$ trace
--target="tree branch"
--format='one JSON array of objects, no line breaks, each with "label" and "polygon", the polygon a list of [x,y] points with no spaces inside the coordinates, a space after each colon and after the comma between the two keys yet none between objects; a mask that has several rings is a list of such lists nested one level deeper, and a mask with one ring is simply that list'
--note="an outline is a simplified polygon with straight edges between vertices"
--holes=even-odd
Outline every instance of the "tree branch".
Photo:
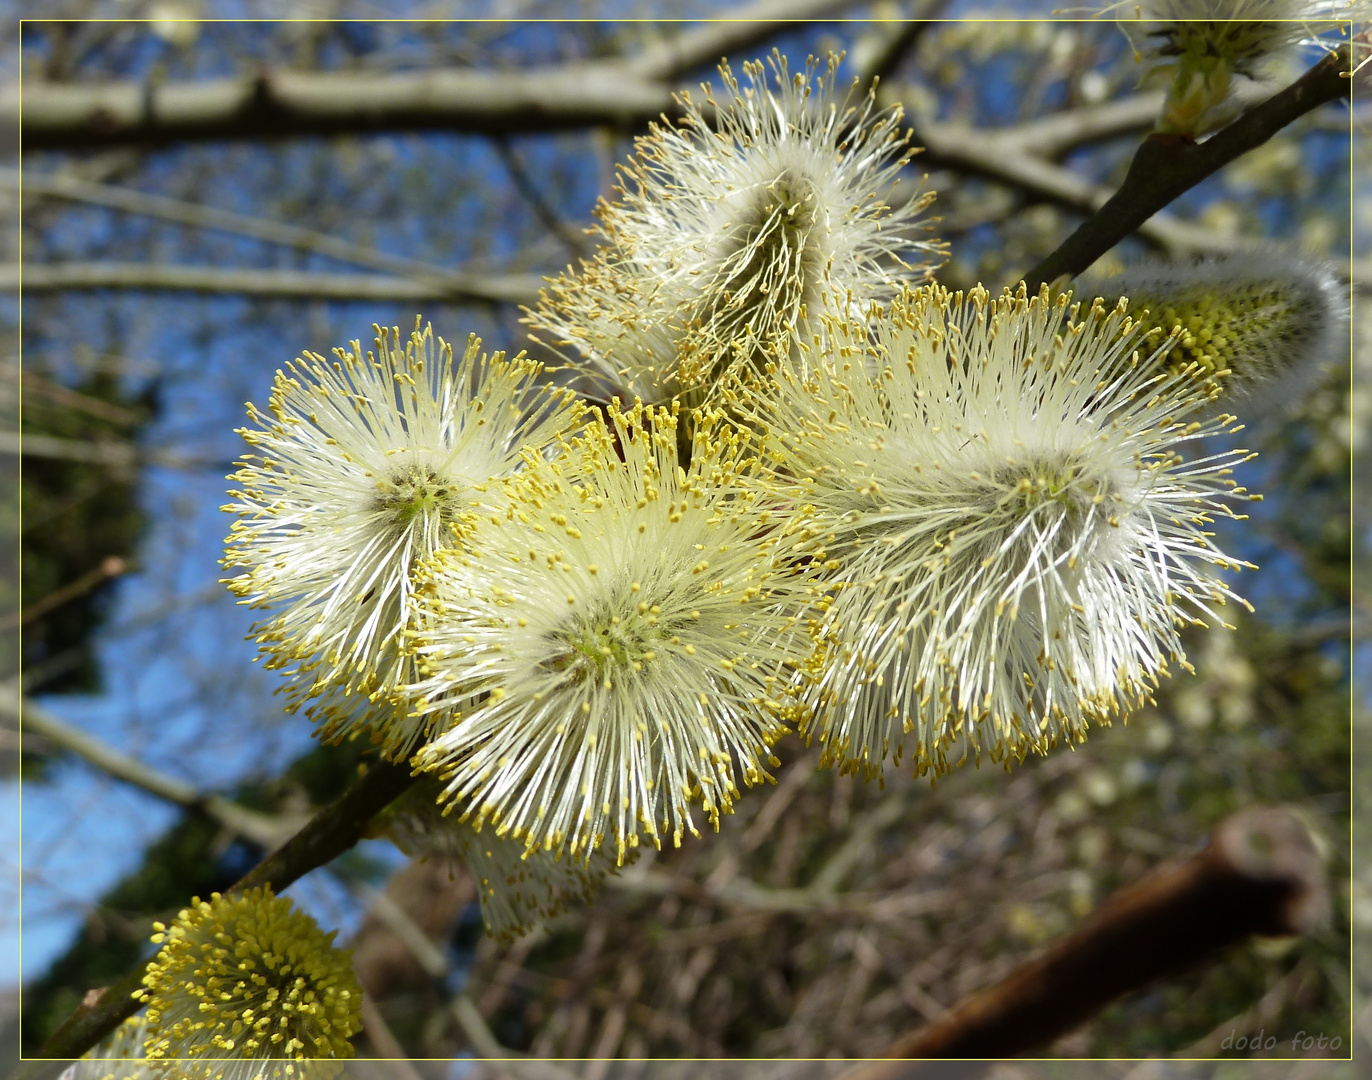
[{"label": "tree branch", "polygon": [[674,81],[703,67],[712,66],[730,54],[752,50],[779,31],[795,23],[811,22],[853,5],[854,0],[760,0],[748,7],[734,10],[726,19],[708,21],[649,48],[625,64],[637,77],[658,81]]},{"label": "tree branch", "polygon": [[101,466],[113,470],[125,470],[148,465],[177,469],[211,468],[225,470],[234,469],[233,461],[183,456],[174,452],[140,447],[131,443],[114,440],[91,440],[71,439],[37,433],[0,431],[0,455],[20,455],[24,457],[71,461]]},{"label": "tree branch", "polygon": [[205,265],[147,264],[128,262],[71,262],[0,266],[0,291],[22,289],[25,293],[104,288],[229,293],[266,298],[300,298],[386,302],[428,301],[535,304],[543,278],[529,274],[489,275],[454,274],[427,278],[269,269],[226,269]]},{"label": "tree branch", "polygon": [[895,24],[894,29],[884,24],[873,32],[884,35],[877,39],[877,43],[858,73],[859,86],[865,91],[880,80],[888,79],[906,57],[916,49],[921,38],[933,27],[948,0],[926,0],[918,5],[909,21]]},{"label": "tree branch", "polygon": [[64,585],[60,586],[20,611],[0,616],[0,636],[31,625],[51,612],[89,593],[106,582],[123,575],[131,569],[131,565],[119,556],[111,555],[103,558],[99,564]]},{"label": "tree branch", "polygon": [[521,159],[511,146],[507,138],[499,137],[492,140],[492,144],[505,167],[516,189],[538,218],[576,257],[583,259],[588,257],[587,237],[578,230],[568,225],[544,197],[528,173]]},{"label": "tree branch", "polygon": [[[1079,146],[1152,129],[1161,113],[1166,95],[1164,91],[1149,91],[1114,100],[1068,109],[1005,127],[991,129],[989,133],[997,139],[1018,143],[1022,149],[1044,159],[1053,160]],[[1272,84],[1243,81],[1235,88],[1232,96],[1246,109],[1268,100],[1274,91]]]},{"label": "tree branch", "polygon": [[27,195],[34,193],[96,205],[192,227],[231,233],[298,250],[313,252],[351,263],[396,274],[426,278],[447,278],[453,271],[418,260],[387,254],[325,233],[126,188],[92,182],[68,175],[0,168],[0,185]]},{"label": "tree branch", "polygon": [[1321,104],[1350,95],[1347,47],[1324,57],[1296,82],[1250,111],[1207,140],[1199,144],[1171,135],[1153,134],[1138,149],[1121,187],[1098,211],[1084,222],[1064,243],[1029,272],[1025,279],[1031,291],[1060,277],[1080,275],[1113,246],[1186,191],[1250,149],[1264,143],[1285,126]]},{"label": "tree branch", "polygon": [[[1048,159],[1070,147],[1073,132],[1089,137],[1106,137],[1127,121],[1137,127],[1145,107],[1153,104],[1153,95],[1140,95],[1117,103],[1066,113],[1010,127],[985,129],[925,118],[914,118],[914,140],[924,147],[923,163],[989,179],[1035,198],[1090,215],[1100,211],[1116,194],[1110,189]],[[1153,245],[1175,252],[1231,253],[1255,241],[1220,233],[1161,210],[1151,214],[1137,227],[1137,232]],[[898,89],[882,93],[884,103],[896,104]]]},{"label": "tree branch", "polygon": [[130,144],[161,146],[176,142],[221,139],[261,140],[306,135],[358,134],[399,130],[443,130],[488,134],[576,129],[596,125],[635,129],[673,107],[668,85],[636,76],[619,63],[599,63],[540,69],[499,71],[450,69],[382,74],[355,72],[303,72],[262,67],[255,74],[233,78],[157,83],[114,81],[96,84],[27,82],[21,99],[17,83],[0,88],[0,125],[20,124],[24,149],[74,149]]},{"label": "tree branch", "polygon": [[143,762],[111,747],[99,739],[69,724],[31,701],[21,699],[19,690],[11,683],[0,685],[0,712],[20,722],[24,731],[36,734],[74,753],[109,775],[184,808],[201,811],[224,826],[267,849],[274,848],[288,838],[296,826],[286,820],[250,809],[218,795],[204,795],[192,785],[162,773]]},{"label": "tree branch", "polygon": [[[1328,917],[1329,900],[1322,860],[1307,829],[1292,812],[1279,808],[1257,808],[1236,813],[1217,826],[1207,847],[1193,858],[1162,866],[1108,898],[1088,922],[998,984],[969,996],[933,1023],[895,1041],[885,1053],[892,1058],[1009,1057],[1041,1047],[1086,1021],[1116,998],[1157,978],[1186,968],[1251,935],[1289,935],[1309,933]],[[887,1063],[853,1069],[842,1080],[889,1080],[913,1074],[910,1065]]]},{"label": "tree branch", "polygon": [[263,67],[253,74],[237,78],[165,82],[49,83],[29,80],[21,92],[17,81],[0,87],[0,128],[19,128],[25,149],[72,149],[135,143],[147,146],[214,139],[267,139],[306,135],[352,134],[399,130],[446,130],[496,135],[605,126],[634,130],[674,108],[670,83],[684,74],[736,50],[751,50],[782,27],[833,12],[852,0],[764,0],[721,21],[705,23],[635,57],[530,70],[439,70],[382,74],[351,72],[303,72]]},{"label": "tree branch", "polygon": [[[278,893],[310,871],[329,862],[358,843],[367,821],[406,790],[413,781],[408,765],[378,761],[337,800],[317,813],[299,832],[234,885],[230,893],[268,884]],[[132,995],[141,987],[146,964],[139,964],[90,1004],[82,1006],[57,1029],[35,1056],[42,1058],[77,1058],[104,1038],[140,1006]]]}]

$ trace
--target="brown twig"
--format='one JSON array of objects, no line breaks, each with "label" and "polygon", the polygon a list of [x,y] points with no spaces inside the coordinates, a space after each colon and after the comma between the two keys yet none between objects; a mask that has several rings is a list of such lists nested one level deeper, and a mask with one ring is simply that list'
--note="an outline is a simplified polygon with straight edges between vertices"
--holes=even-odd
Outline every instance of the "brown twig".
[{"label": "brown twig", "polygon": [[[1084,1022],[1116,998],[1163,975],[1182,970],[1251,935],[1290,935],[1310,932],[1327,918],[1329,903],[1322,861],[1307,829],[1292,812],[1278,808],[1259,808],[1234,814],[1218,826],[1205,850],[1189,859],[1162,866],[1108,898],[1089,921],[999,983],[966,998],[934,1022],[899,1039],[884,1054],[890,1058],[1010,1057],[1045,1045]],[[910,1064],[876,1063],[851,1071],[843,1080],[886,1080],[915,1075]]]},{"label": "brown twig", "polygon": [[[413,781],[408,765],[375,762],[367,773],[334,802],[317,813],[300,831],[230,888],[231,893],[265,884],[280,892],[311,870],[324,865],[356,844],[369,820],[404,791]],[[145,966],[140,963],[90,1005],[83,1004],[54,1032],[35,1056],[42,1058],[76,1058],[103,1039],[139,1007],[132,994],[141,987]]]},{"label": "brown twig", "polygon": [[1296,119],[1320,105],[1350,95],[1350,80],[1347,76],[1349,58],[1347,47],[1326,56],[1293,84],[1249,111],[1201,144],[1175,135],[1153,134],[1138,149],[1121,186],[1109,200],[1054,251],[1030,271],[1025,278],[1031,291],[1063,276],[1077,277],[1113,246],[1186,191],[1249,150],[1259,146]]}]

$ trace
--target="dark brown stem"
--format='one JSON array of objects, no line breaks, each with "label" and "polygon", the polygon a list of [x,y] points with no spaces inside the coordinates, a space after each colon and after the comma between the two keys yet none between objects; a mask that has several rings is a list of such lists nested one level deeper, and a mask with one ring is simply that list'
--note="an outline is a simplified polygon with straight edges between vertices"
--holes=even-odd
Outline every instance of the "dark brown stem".
[{"label": "dark brown stem", "polygon": [[[1239,812],[1219,824],[1205,850],[1185,861],[1163,865],[1109,897],[1086,924],[999,983],[969,996],[936,1021],[895,1041],[884,1056],[894,1058],[1005,1058],[1044,1046],[1079,1026],[1118,997],[1164,975],[1183,970],[1254,934],[1278,936],[1307,933],[1328,917],[1329,902],[1322,861],[1307,829],[1292,812],[1278,808],[1260,808]],[[912,1065],[889,1063],[862,1066],[843,1080],[880,1080],[929,1075]]]},{"label": "dark brown stem", "polygon": [[1076,277],[1088,268],[1103,254],[1186,191],[1244,153],[1264,143],[1284,127],[1321,104],[1350,96],[1349,57],[1346,47],[1323,58],[1296,82],[1246,113],[1201,144],[1175,135],[1151,134],[1139,148],[1118,191],[1055,250],[1024,277],[1031,292],[1063,276]]},{"label": "dark brown stem", "polygon": [[[331,804],[317,813],[299,832],[231,887],[230,893],[268,884],[278,893],[307,873],[355,846],[369,820],[406,790],[413,780],[408,764],[373,763],[367,773]],[[120,981],[84,1003],[58,1028],[37,1053],[38,1058],[77,1058],[108,1035],[140,1006],[133,996],[142,985],[146,965],[140,964],[127,973]]]}]

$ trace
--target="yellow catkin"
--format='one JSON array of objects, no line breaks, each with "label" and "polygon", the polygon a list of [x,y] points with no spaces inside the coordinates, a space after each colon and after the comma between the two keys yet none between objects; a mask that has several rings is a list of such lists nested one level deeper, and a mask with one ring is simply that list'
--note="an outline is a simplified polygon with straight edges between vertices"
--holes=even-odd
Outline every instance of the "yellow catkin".
[{"label": "yellow catkin", "polygon": [[212,894],[209,902],[195,898],[168,928],[158,923],[152,940],[164,946],[149,964],[138,998],[147,1004],[147,1057],[152,1060],[181,1059],[180,1073],[205,1080],[251,1080],[298,1075],[296,1067],[267,1062],[352,1058],[351,1036],[360,1029],[361,992],[351,968],[350,953],[332,946],[333,933],[325,934],[311,918],[263,885],[239,895]]}]

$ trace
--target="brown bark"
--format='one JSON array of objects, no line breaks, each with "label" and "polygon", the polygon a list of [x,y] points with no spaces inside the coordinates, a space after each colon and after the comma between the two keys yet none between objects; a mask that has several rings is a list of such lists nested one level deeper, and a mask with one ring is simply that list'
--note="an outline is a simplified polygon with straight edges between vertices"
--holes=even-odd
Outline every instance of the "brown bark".
[{"label": "brown bark", "polygon": [[[1190,859],[1163,865],[1109,897],[1086,923],[994,986],[970,995],[934,1022],[895,1041],[884,1054],[891,1058],[1006,1058],[1042,1047],[1082,1024],[1120,996],[1165,975],[1183,970],[1253,935],[1282,936],[1309,933],[1328,917],[1329,900],[1322,861],[1307,829],[1292,812],[1279,808],[1257,808],[1233,814],[1216,828],[1207,847]],[[843,1080],[877,1080],[936,1075],[921,1067],[891,1062],[861,1066]]]}]

